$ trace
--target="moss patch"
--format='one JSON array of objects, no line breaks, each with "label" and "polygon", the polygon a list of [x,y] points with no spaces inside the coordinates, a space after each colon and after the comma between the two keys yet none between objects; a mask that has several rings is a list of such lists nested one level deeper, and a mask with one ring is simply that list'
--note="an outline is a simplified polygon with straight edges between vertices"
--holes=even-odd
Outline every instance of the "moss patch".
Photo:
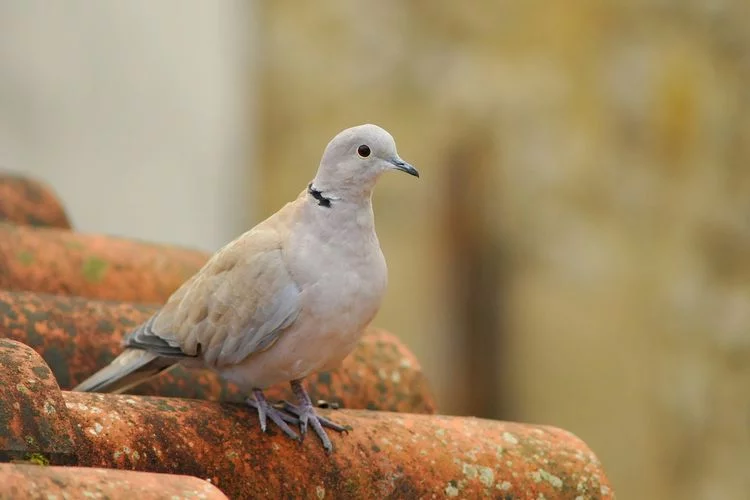
[{"label": "moss patch", "polygon": [[109,265],[107,261],[97,257],[88,257],[83,263],[82,270],[85,280],[92,283],[98,283],[102,281],[105,275]]}]

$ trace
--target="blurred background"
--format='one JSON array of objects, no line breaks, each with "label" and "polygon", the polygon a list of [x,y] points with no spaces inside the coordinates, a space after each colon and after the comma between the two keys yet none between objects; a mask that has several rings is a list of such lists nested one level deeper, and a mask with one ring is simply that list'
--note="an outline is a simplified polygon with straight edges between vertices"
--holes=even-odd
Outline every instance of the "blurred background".
[{"label": "blurred background", "polygon": [[292,199],[311,180],[326,142],[341,129],[365,122],[380,124],[395,135],[401,156],[421,170],[421,180],[395,174],[384,176],[374,196],[377,228],[390,268],[390,291],[375,324],[398,334],[419,357],[432,382],[442,412],[556,425],[578,434],[600,456],[620,498],[745,499],[750,491],[750,168],[750,3],[738,0],[676,0],[609,2],[410,1],[144,1],[0,2],[0,166],[51,183],[64,202],[77,229],[215,250]]}]

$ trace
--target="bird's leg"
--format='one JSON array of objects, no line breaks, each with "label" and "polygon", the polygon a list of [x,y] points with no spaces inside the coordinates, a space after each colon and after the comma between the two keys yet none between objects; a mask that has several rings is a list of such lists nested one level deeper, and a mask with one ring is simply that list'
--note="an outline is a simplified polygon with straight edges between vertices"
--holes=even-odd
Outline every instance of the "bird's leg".
[{"label": "bird's leg", "polygon": [[315,432],[322,442],[325,449],[329,452],[332,450],[332,444],[323,428],[324,426],[329,428],[338,432],[344,432],[351,428],[344,427],[318,415],[315,411],[310,398],[303,386],[301,380],[292,380],[291,386],[294,393],[300,404],[296,406],[286,401],[283,402],[284,406],[284,410],[297,416],[299,420],[300,430],[303,439],[307,431],[308,421]]},{"label": "bird's leg", "polygon": [[253,389],[253,395],[255,399],[247,398],[246,403],[250,406],[257,409],[261,430],[266,433],[267,427],[267,418],[269,418],[290,438],[296,440],[300,439],[298,435],[290,428],[287,422],[295,425],[299,423],[299,419],[280,411],[268,403],[261,389]]}]

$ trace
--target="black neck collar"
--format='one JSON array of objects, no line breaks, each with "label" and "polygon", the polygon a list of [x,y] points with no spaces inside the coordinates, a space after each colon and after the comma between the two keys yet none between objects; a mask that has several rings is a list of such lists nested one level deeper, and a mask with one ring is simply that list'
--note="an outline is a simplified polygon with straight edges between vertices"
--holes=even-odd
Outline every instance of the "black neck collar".
[{"label": "black neck collar", "polygon": [[308,186],[307,191],[318,203],[321,206],[329,208],[331,207],[331,199],[324,196],[321,191],[314,188],[312,182]]}]

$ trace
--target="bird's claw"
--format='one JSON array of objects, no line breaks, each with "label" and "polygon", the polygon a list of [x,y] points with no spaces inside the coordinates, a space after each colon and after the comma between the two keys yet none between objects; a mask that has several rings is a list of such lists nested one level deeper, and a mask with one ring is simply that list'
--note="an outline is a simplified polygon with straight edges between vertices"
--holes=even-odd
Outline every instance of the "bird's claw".
[{"label": "bird's claw", "polygon": [[296,414],[299,421],[299,425],[301,438],[303,440],[307,432],[308,424],[310,416],[309,412],[302,411]]},{"label": "bird's claw", "polygon": [[307,420],[311,414],[318,420],[323,427],[326,427],[338,432],[347,432],[353,429],[351,426],[343,426],[334,422],[327,418],[319,415],[315,412],[314,407],[310,406],[306,412],[300,411],[300,407],[285,400],[281,402],[283,410],[293,415],[299,419],[303,418],[302,415],[304,412],[307,416],[303,417]]},{"label": "bird's claw", "polygon": [[[266,399],[261,389],[253,389],[253,398],[246,398],[247,404],[257,410],[261,429],[265,433],[267,429],[267,419],[270,418],[288,437],[301,443],[307,433],[309,427],[311,427],[322,443],[325,450],[329,453],[333,451],[333,445],[324,428],[327,427],[337,432],[346,432],[351,430],[351,426],[343,426],[317,414],[308,395],[302,386],[300,380],[295,380],[291,382],[293,391],[301,403],[297,406],[285,400],[272,405]],[[287,424],[299,425],[300,433],[299,437]]]},{"label": "bird's claw", "polygon": [[296,416],[299,422],[301,441],[307,433],[309,423],[309,425],[321,441],[326,451],[331,452],[333,448],[332,442],[323,428],[327,427],[337,432],[348,432],[352,427],[345,427],[317,414],[313,406],[304,404],[297,406],[292,404],[287,401],[282,402],[284,411]]},{"label": "bird's claw", "polygon": [[246,403],[257,410],[261,429],[264,433],[267,432],[267,419],[269,418],[290,438],[297,441],[301,440],[299,436],[289,427],[288,423],[294,425],[299,424],[299,419],[283,411],[281,411],[271,405],[263,398],[255,399],[247,398]]}]

